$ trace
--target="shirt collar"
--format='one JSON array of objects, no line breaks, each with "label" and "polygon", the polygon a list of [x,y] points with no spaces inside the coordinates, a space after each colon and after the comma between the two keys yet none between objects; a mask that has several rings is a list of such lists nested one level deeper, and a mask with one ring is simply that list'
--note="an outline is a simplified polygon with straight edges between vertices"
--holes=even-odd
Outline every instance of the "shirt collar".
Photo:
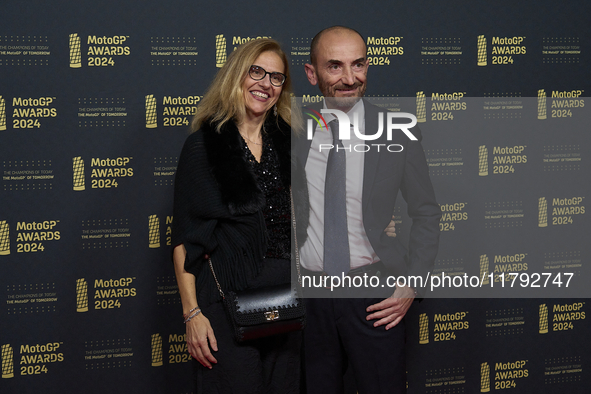
[{"label": "shirt collar", "polygon": [[[359,131],[364,133],[365,129],[365,113],[363,99],[360,99],[346,114],[348,115],[351,122],[353,122],[354,114],[357,114],[359,121]],[[337,119],[335,115],[331,113],[324,113],[323,116],[327,124],[332,121]],[[327,109],[325,100],[323,102],[323,108]]]}]

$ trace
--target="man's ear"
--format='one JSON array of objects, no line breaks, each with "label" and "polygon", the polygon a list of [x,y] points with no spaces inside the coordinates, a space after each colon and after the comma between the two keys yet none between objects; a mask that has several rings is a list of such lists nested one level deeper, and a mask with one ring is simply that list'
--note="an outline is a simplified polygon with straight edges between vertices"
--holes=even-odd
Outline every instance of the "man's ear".
[{"label": "man's ear", "polygon": [[311,85],[316,85],[318,81],[317,78],[315,69],[313,65],[311,64],[305,64],[305,71],[308,79]]}]

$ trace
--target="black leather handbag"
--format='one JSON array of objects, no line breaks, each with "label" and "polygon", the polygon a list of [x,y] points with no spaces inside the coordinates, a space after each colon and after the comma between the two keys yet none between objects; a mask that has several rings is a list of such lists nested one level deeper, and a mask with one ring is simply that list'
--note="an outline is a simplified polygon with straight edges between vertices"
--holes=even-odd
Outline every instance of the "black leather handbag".
[{"label": "black leather handbag", "polygon": [[[305,306],[299,294],[301,280],[299,254],[296,238],[295,243],[296,266],[298,277],[298,283],[290,283],[237,292],[228,291],[225,295],[214,272],[211,257],[209,261],[209,265],[227,312],[234,328],[235,339],[240,342],[303,329],[305,325]],[[295,235],[295,215],[292,197],[292,223]]]},{"label": "black leather handbag", "polygon": [[239,292],[229,292],[223,300],[233,325],[236,339],[239,342],[303,329],[305,325],[305,308],[303,302],[298,296],[297,289],[289,284],[281,285]]}]

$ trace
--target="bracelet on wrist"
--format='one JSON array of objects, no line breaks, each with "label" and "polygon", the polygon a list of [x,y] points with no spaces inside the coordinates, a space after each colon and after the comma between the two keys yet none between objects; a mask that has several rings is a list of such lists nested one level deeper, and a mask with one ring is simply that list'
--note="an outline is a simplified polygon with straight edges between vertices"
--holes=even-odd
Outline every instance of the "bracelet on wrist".
[{"label": "bracelet on wrist", "polygon": [[184,323],[186,324],[187,323],[201,312],[201,309],[197,309],[199,308],[195,309],[193,313],[184,319]]},{"label": "bracelet on wrist", "polygon": [[191,309],[191,311],[190,309],[188,313],[184,314],[183,313],[183,317],[184,319],[192,313],[198,309],[199,309],[198,305],[197,307]]}]

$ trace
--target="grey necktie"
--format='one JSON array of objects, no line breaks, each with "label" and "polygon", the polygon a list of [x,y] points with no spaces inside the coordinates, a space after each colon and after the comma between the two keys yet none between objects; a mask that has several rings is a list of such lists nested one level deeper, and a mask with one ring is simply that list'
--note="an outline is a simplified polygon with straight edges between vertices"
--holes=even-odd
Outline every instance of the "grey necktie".
[{"label": "grey necktie", "polygon": [[336,119],[329,124],[333,137],[333,147],[329,152],[327,163],[325,186],[324,223],[324,271],[329,275],[340,276],[344,273],[347,274],[350,269],[350,257],[348,235],[346,201],[346,157],[342,143],[338,137],[339,124]]}]

